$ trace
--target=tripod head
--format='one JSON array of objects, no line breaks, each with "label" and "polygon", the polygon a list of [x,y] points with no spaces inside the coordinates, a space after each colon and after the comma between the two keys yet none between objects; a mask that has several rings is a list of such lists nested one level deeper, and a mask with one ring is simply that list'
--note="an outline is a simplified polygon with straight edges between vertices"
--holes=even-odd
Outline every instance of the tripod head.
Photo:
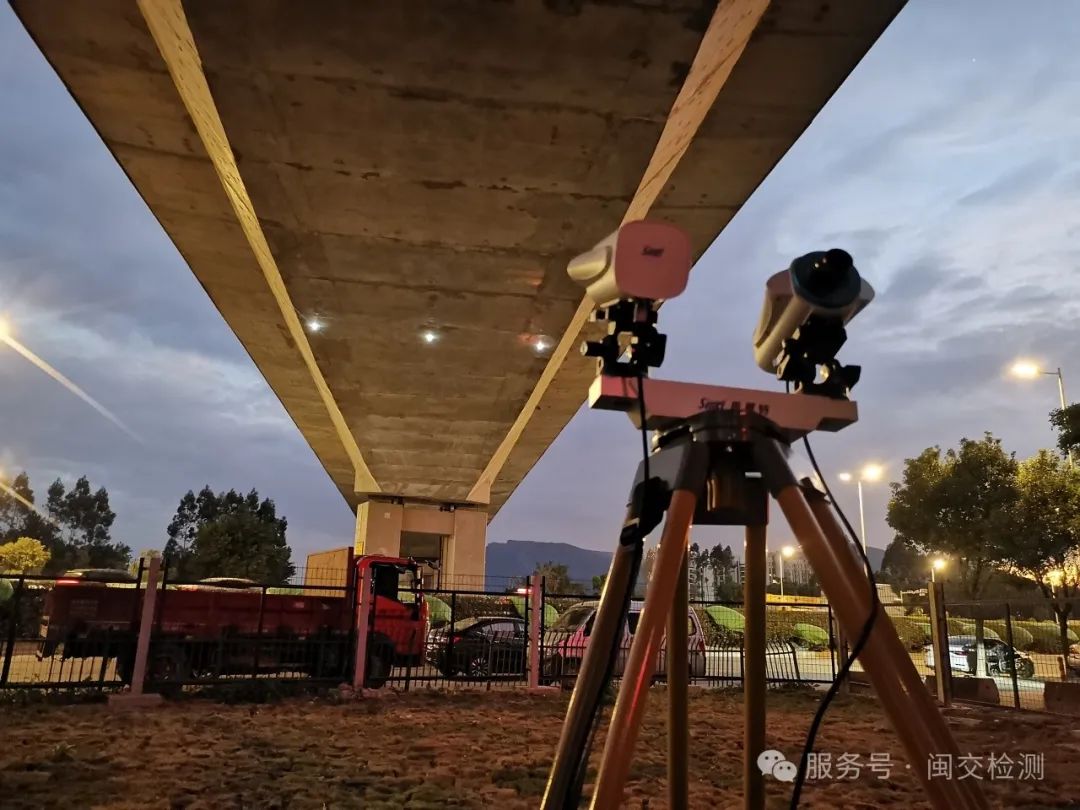
[{"label": "tripod head", "polygon": [[591,249],[572,260],[566,269],[571,278],[586,287],[586,294],[598,305],[590,320],[609,323],[607,333],[600,341],[587,341],[581,346],[582,355],[598,358],[598,373],[621,377],[641,377],[663,362],[667,338],[656,329],[659,301],[676,296],[684,290],[692,262],[689,239],[682,230],[664,223],[638,221],[625,224]]},{"label": "tripod head", "polygon": [[[569,263],[567,271],[598,307],[591,320],[608,323],[607,334],[600,340],[585,342],[581,348],[583,355],[598,358],[598,375],[622,378],[644,377],[664,361],[667,337],[657,330],[658,304],[684,291],[692,261],[689,239],[681,229],[665,223],[638,221],[626,224]],[[846,400],[861,374],[861,366],[841,364],[836,357],[846,340],[845,325],[875,297],[872,287],[859,274],[849,253],[839,249],[809,253],[794,260],[788,269],[769,277],[762,313],[753,337],[755,360],[762,369],[791,384],[795,393]]]},{"label": "tripod head", "polygon": [[846,340],[845,325],[873,299],[874,290],[859,274],[850,255],[841,249],[808,253],[794,260],[788,269],[774,275],[768,280],[762,313],[753,340],[756,361],[763,370],[775,373],[777,378],[791,384],[796,393],[816,394],[839,399],[847,399],[851,389],[859,380],[861,367],[840,364],[835,357]]}]

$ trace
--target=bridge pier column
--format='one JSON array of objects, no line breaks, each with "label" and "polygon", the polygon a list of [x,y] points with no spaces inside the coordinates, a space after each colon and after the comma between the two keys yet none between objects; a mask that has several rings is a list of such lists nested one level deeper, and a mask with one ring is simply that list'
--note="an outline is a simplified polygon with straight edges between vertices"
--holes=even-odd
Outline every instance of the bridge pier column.
[{"label": "bridge pier column", "polygon": [[438,573],[437,580],[440,587],[480,586],[484,584],[487,513],[484,507],[414,501],[401,498],[383,498],[371,497],[358,505],[354,549],[355,554],[378,554],[392,556],[412,556],[437,563]]}]

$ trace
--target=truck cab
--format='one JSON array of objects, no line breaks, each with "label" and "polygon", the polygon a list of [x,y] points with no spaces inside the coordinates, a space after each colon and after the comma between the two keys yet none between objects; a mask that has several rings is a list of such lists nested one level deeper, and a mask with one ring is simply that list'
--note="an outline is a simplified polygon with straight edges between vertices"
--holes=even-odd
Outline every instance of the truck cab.
[{"label": "truck cab", "polygon": [[357,557],[357,582],[369,582],[373,597],[369,617],[368,644],[365,669],[365,687],[376,688],[382,686],[395,666],[416,666],[422,664],[428,621],[427,606],[423,598],[419,565],[414,560],[375,555]]}]

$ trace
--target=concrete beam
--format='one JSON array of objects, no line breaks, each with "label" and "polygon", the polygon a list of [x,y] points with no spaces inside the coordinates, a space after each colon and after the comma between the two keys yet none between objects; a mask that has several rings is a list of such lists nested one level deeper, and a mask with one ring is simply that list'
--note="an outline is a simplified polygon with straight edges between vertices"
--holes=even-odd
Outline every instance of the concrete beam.
[{"label": "concrete beam", "polygon": [[[743,52],[770,0],[722,0],[715,10],[687,76],[667,118],[660,138],[622,221],[627,222],[646,218],[697,133],[706,115]],[[518,416],[470,492],[469,499],[490,498],[491,488],[570,353],[577,350],[583,329],[594,307],[590,299],[583,297],[539,379]],[[581,244],[581,251],[590,246]]]},{"label": "concrete beam", "polygon": [[233,212],[283,317],[291,339],[296,346],[342,444],[354,466],[356,478],[363,482],[365,491],[379,491],[379,485],[373,477],[316,361],[305,332],[260,224],[242,178],[204,74],[196,45],[180,0],[137,0],[138,7],[165,63],[173,82],[219,178]]}]

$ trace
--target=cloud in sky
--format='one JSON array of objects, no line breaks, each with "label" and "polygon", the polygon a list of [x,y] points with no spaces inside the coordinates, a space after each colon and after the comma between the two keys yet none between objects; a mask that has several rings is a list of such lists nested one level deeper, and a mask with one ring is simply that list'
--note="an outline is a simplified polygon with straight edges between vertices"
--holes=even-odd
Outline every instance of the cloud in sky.
[{"label": "cloud in sky", "polygon": [[[804,136],[711,248],[692,275],[690,293],[666,306],[661,323],[671,337],[663,377],[762,387],[773,384],[753,365],[749,344],[766,278],[802,252],[833,246],[846,247],[879,293],[877,301],[853,323],[843,359],[865,366],[858,393],[862,421],[838,436],[820,435],[814,441],[820,459],[832,472],[877,459],[896,474],[903,459],[934,443],[948,445],[990,429],[1022,455],[1053,442],[1045,414],[1056,402],[1052,381],[1012,382],[1002,372],[1016,354],[1064,365],[1069,379],[1080,311],[1080,226],[1078,222],[1080,131],[1080,8],[1069,2],[918,2],[913,0]],[[284,411],[175,250],[5,4],[0,7],[0,105],[14,126],[0,126],[0,312],[8,312],[20,339],[87,390],[146,439],[141,446],[12,354],[0,351],[0,461],[6,469],[27,467],[40,493],[55,476],[71,479],[83,473],[109,488],[118,517],[115,535],[135,548],[158,546],[180,495],[191,487],[257,487],[290,519],[290,540],[299,553],[351,541],[352,516]],[[490,527],[489,539],[560,540],[602,549],[612,546],[639,451],[638,437],[621,414],[581,412],[553,445]],[[887,487],[866,490],[870,542],[883,547],[891,537],[883,520]],[[702,530],[698,539],[739,543],[737,531]],[[858,509],[848,488],[841,501],[851,513]]]}]

